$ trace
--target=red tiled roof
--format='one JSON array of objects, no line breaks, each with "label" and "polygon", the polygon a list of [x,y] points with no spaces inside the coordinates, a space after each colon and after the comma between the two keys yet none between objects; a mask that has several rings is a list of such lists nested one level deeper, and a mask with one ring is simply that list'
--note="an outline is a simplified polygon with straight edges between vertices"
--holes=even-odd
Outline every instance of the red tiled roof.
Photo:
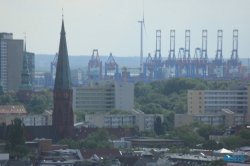
[{"label": "red tiled roof", "polygon": [[1,106],[0,107],[0,115],[11,114],[13,115],[18,114],[27,114],[27,113],[23,105],[3,105]]}]

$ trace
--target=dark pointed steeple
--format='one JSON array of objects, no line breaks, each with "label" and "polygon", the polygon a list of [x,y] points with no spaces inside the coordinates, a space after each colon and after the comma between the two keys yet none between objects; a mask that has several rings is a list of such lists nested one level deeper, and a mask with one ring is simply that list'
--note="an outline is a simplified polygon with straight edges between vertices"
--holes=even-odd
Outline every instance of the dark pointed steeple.
[{"label": "dark pointed steeple", "polygon": [[72,104],[73,92],[71,83],[70,70],[68,56],[66,40],[65,34],[64,21],[62,20],[61,34],[60,41],[58,56],[57,64],[56,75],[53,93],[54,97],[53,119],[52,124],[53,122],[53,125],[56,129],[57,136],[59,141],[60,140],[66,138],[72,138],[74,135],[74,125]]},{"label": "dark pointed steeple", "polygon": [[19,90],[33,90],[33,86],[30,84],[29,73],[28,64],[28,60],[26,50],[26,41],[25,43],[24,50],[23,65],[21,76],[21,84],[19,86]]},{"label": "dark pointed steeple", "polygon": [[61,90],[59,89],[63,90],[72,89],[72,85],[71,80],[69,63],[68,56],[67,46],[66,39],[66,35],[64,25],[64,20],[62,20],[61,34],[60,41],[58,58],[56,72],[56,76],[55,80],[54,89]]}]

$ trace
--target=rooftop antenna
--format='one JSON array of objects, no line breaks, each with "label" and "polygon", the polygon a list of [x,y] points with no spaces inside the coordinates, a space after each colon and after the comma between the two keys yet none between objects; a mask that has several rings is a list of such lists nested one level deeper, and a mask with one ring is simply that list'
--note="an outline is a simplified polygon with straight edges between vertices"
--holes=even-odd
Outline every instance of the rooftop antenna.
[{"label": "rooftop antenna", "polygon": [[144,27],[145,33],[146,31],[144,20],[144,3],[143,4],[143,20],[141,21],[139,21],[137,22],[141,24],[141,40],[140,55],[140,68],[144,67],[143,66],[143,25]]}]

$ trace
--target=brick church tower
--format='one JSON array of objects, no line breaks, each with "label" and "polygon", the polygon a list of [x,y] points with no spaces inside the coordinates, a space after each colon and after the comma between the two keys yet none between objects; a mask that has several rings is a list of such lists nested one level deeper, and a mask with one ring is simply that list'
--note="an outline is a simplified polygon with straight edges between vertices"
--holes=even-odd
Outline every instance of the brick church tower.
[{"label": "brick church tower", "polygon": [[53,123],[54,128],[55,127],[57,134],[58,141],[65,138],[72,138],[74,133],[73,113],[72,106],[72,87],[69,64],[67,47],[64,24],[64,21],[62,20],[61,34],[60,41],[58,57],[56,72],[55,82],[53,91],[54,97]]}]

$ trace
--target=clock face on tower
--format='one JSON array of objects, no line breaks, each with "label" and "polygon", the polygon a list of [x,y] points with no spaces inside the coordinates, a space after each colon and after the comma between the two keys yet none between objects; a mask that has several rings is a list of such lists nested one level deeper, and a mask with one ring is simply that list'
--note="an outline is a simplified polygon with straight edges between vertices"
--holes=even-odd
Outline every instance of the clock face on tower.
[{"label": "clock face on tower", "polygon": [[66,92],[63,94],[64,98],[68,98],[69,94]]}]

